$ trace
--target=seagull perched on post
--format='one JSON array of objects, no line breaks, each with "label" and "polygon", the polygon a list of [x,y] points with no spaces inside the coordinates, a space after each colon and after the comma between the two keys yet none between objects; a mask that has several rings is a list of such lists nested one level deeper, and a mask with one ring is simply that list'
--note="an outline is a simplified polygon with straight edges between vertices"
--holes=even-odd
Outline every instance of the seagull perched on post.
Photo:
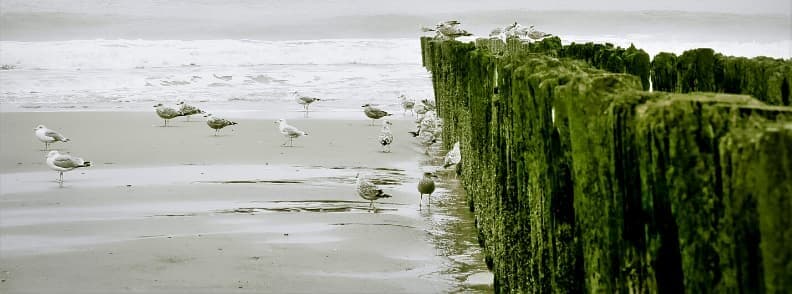
[{"label": "seagull perched on post", "polygon": [[433,173],[429,172],[424,172],[422,178],[419,182],[417,187],[420,194],[420,198],[419,209],[422,203],[422,198],[424,194],[428,194],[427,200],[428,198],[428,206],[431,202],[431,195],[435,189],[435,183],[433,178],[437,177]]},{"label": "seagull perched on post", "polygon": [[364,199],[369,200],[370,202],[369,210],[373,209],[376,210],[373,205],[374,200],[382,198],[389,198],[393,196],[386,194],[379,188],[369,180],[366,176],[362,176],[358,173],[356,176],[356,190],[359,196]]},{"label": "seagull perched on post", "polygon": [[390,151],[390,145],[392,144],[393,140],[393,136],[390,129],[391,122],[387,120],[383,120],[383,124],[380,136],[378,138],[380,143],[383,147],[382,152],[385,152],[389,153]]},{"label": "seagull perched on post", "polygon": [[173,108],[164,106],[161,102],[156,105],[154,105],[157,114],[160,118],[164,119],[164,123],[163,127],[167,127],[167,121],[176,117],[183,116],[183,114],[179,111]]},{"label": "seagull perched on post", "polygon": [[61,187],[63,183],[63,172],[72,170],[76,168],[85,167],[91,166],[91,162],[83,160],[82,158],[74,157],[70,155],[66,154],[61,154],[56,150],[54,150],[49,152],[46,160],[46,164],[52,169],[59,172],[59,176],[58,181]]},{"label": "seagull perched on post", "polygon": [[36,137],[42,142],[45,143],[45,150],[49,150],[49,144],[60,141],[61,142],[69,142],[71,139],[66,138],[62,135],[56,131],[49,129],[43,125],[39,125],[34,129]]},{"label": "seagull perched on post", "polygon": [[209,127],[215,130],[215,134],[213,135],[217,136],[219,130],[227,126],[235,125],[238,123],[214,116],[210,113],[207,114],[203,116],[208,118],[206,122]]},{"label": "seagull perched on post", "polygon": [[[293,139],[308,135],[307,133],[298,129],[297,128],[287,124],[285,119],[280,119],[274,122],[278,124],[279,132],[289,139],[289,147],[293,147]],[[286,146],[286,142],[285,142],[280,146]]]},{"label": "seagull perched on post", "polygon": [[372,126],[374,125],[374,121],[383,117],[393,115],[389,113],[380,109],[374,107],[369,104],[365,104],[365,105],[360,106],[364,108],[364,114],[368,117],[372,119]]},{"label": "seagull perched on post", "polygon": [[534,40],[538,40],[543,39],[543,38],[552,36],[552,34],[550,34],[535,30],[533,25],[531,25],[529,29],[530,31],[528,35],[528,37]]},{"label": "seagull perched on post", "polygon": [[436,25],[434,29],[426,27],[422,27],[421,30],[424,32],[429,32],[433,31],[436,32],[435,38],[442,39],[448,39],[453,40],[458,37],[465,36],[471,36],[472,34],[458,27],[461,23],[455,20],[448,20],[450,21],[441,22]]}]

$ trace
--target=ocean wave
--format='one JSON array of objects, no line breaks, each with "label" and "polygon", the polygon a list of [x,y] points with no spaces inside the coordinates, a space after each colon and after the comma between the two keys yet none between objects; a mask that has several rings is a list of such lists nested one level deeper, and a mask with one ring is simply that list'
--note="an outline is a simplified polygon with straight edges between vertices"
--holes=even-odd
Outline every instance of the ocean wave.
[{"label": "ocean wave", "polygon": [[38,42],[0,41],[0,64],[7,64],[18,68],[65,69],[111,69],[191,67],[283,65],[304,65],[360,64],[365,65],[420,64],[420,47],[418,39],[343,39],[280,41],[228,40],[197,40],[193,41],[171,40],[98,40],[50,41]]}]

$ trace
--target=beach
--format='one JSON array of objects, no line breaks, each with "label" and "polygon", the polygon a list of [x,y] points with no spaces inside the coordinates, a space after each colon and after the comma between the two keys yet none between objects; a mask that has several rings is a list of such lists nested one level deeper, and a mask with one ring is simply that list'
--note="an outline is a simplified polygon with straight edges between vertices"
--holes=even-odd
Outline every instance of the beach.
[{"label": "beach", "polygon": [[[102,293],[125,292],[166,293],[182,292],[201,293],[235,292],[426,293],[488,289],[486,268],[482,268],[474,233],[454,234],[454,230],[473,230],[471,224],[460,226],[459,207],[464,207],[457,194],[452,174],[440,168],[442,151],[435,149],[430,157],[406,132],[414,129],[411,116],[394,115],[392,128],[395,138],[391,153],[382,153],[376,138],[381,128],[363,119],[291,119],[287,121],[310,135],[294,140],[294,147],[279,146],[286,140],[277,130],[274,118],[244,118],[215,136],[202,117],[175,118],[162,128],[163,121],[152,112],[7,112],[0,114],[0,151],[0,293]],[[71,142],[53,144],[51,148],[90,160],[94,166],[65,172],[63,188],[55,180],[58,174],[46,167],[44,145],[33,136],[33,128],[41,123],[64,134]],[[368,174],[391,198],[375,201],[375,212],[355,191],[355,175]],[[415,186],[424,170],[437,171],[440,177],[431,208],[420,204]]]}]

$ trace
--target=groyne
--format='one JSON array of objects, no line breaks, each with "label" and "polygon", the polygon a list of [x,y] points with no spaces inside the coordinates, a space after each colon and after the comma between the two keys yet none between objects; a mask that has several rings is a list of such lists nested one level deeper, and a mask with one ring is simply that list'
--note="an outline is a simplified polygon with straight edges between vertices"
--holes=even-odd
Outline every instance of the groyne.
[{"label": "groyne", "polygon": [[[754,67],[768,60],[718,57],[713,61],[684,57],[694,53],[709,56],[707,49],[694,50],[677,57],[670,54],[657,55],[651,63],[647,53],[634,47],[625,49],[606,44],[562,44],[556,37],[528,44],[481,39],[474,42],[442,41],[426,37],[421,39],[424,66],[431,72],[439,115],[444,119],[443,144],[447,148],[459,140],[463,158],[461,181],[476,221],[479,242],[494,275],[496,292],[602,292],[606,293],[651,292],[759,292],[778,293],[791,289],[792,274],[787,270],[792,263],[788,217],[783,213],[792,208],[792,108],[788,105],[789,61],[772,60],[773,68]],[[738,88],[728,81],[735,77],[742,79]],[[766,78],[752,77],[754,71],[764,71]],[[674,90],[648,92],[649,88]],[[705,90],[725,93],[694,92]]]}]

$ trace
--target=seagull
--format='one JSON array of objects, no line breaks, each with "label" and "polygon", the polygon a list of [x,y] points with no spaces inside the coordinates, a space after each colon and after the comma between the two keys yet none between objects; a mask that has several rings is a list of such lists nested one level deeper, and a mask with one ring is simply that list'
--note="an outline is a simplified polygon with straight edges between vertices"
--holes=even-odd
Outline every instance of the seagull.
[{"label": "seagull", "polygon": [[426,147],[426,149],[425,154],[429,155],[429,149],[431,145],[437,142],[437,141],[433,133],[428,131],[424,131],[422,130],[417,138],[418,138],[421,144]]},{"label": "seagull", "polygon": [[414,114],[415,101],[411,99],[408,100],[406,96],[402,94],[402,95],[398,96],[401,101],[401,105],[403,109],[403,113],[406,114],[406,111],[410,111],[413,116]]},{"label": "seagull", "polygon": [[453,165],[458,164],[461,160],[460,143],[457,141],[453,146],[452,150],[449,151],[446,155],[444,159],[444,163],[443,168],[447,168]]},{"label": "seagull", "polygon": [[369,104],[365,104],[360,107],[364,107],[364,112],[366,116],[372,119],[372,124],[371,124],[373,127],[374,120],[379,119],[383,117],[392,115],[392,114],[374,107]]},{"label": "seagull", "polygon": [[56,150],[54,150],[49,152],[46,160],[46,164],[52,169],[59,172],[59,177],[58,181],[61,187],[63,183],[63,172],[72,170],[76,168],[85,167],[91,166],[91,162],[85,161],[81,158],[76,157],[66,154],[61,154]]},{"label": "seagull", "polygon": [[295,98],[297,103],[303,105],[304,109],[306,113],[308,112],[308,108],[311,103],[318,101],[322,100],[321,99],[314,97],[305,96],[301,95],[296,91],[292,92],[292,94],[297,98]]},{"label": "seagull", "polygon": [[[308,135],[307,133],[287,124],[285,119],[280,119],[274,122],[278,125],[280,133],[289,139],[289,147],[293,147],[293,139]],[[286,142],[285,142],[280,146],[286,146]]]},{"label": "seagull", "polygon": [[383,120],[383,124],[382,128],[381,133],[378,139],[383,148],[382,152],[386,152],[389,153],[390,151],[390,145],[392,144],[393,140],[393,136],[390,129],[391,122],[387,120]]},{"label": "seagull", "polygon": [[164,106],[162,103],[153,106],[156,108],[156,112],[158,116],[165,120],[163,127],[167,127],[167,123],[169,119],[172,119],[179,116],[183,116],[183,114],[179,111],[173,108]]},{"label": "seagull", "polygon": [[197,107],[190,105],[186,104],[183,100],[176,104],[181,106],[180,107],[179,113],[180,112],[182,116],[186,116],[187,120],[188,122],[189,120],[191,115],[197,114],[201,114],[205,113],[205,112]]},{"label": "seagull", "polygon": [[528,35],[528,37],[534,40],[539,40],[543,38],[552,36],[552,34],[548,34],[540,31],[535,30],[533,25],[531,26],[530,27],[530,31]]},{"label": "seagull", "polygon": [[227,126],[234,125],[238,124],[237,123],[226,119],[215,117],[210,113],[203,116],[205,117],[209,117],[209,118],[206,122],[209,127],[215,130],[215,134],[213,135],[217,136],[219,130]]},{"label": "seagull", "polygon": [[373,201],[382,198],[389,198],[393,196],[386,194],[366,177],[362,176],[358,173],[356,176],[356,190],[359,196],[364,199],[369,200],[370,202],[369,210],[374,209],[376,212],[376,208],[373,207]]},{"label": "seagull", "polygon": [[428,206],[431,202],[430,198],[435,189],[435,181],[431,178],[437,177],[433,173],[429,172],[424,172],[422,178],[419,182],[417,187],[420,194],[420,198],[419,209],[422,203],[422,198],[424,194],[428,194],[427,200],[428,198]]},{"label": "seagull", "polygon": [[472,34],[463,29],[453,26],[447,26],[447,25],[441,27],[437,29],[437,33],[438,32],[440,37],[444,37],[453,40],[458,37],[467,36],[471,36]]},{"label": "seagull", "polygon": [[36,137],[42,142],[45,143],[45,150],[49,150],[49,144],[60,141],[61,142],[69,142],[71,139],[66,138],[62,135],[56,131],[49,129],[43,125],[39,125],[34,129]]}]

